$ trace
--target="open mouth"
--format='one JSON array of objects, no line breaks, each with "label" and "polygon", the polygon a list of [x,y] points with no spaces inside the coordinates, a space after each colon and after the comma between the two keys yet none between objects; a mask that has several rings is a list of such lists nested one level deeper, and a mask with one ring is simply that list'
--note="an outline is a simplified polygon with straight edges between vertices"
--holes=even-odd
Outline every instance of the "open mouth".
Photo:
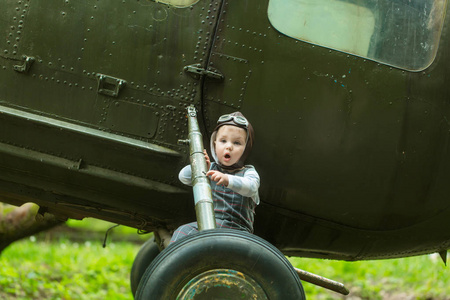
[{"label": "open mouth", "polygon": [[224,155],[225,159],[230,159],[231,158],[230,154],[226,154]]}]

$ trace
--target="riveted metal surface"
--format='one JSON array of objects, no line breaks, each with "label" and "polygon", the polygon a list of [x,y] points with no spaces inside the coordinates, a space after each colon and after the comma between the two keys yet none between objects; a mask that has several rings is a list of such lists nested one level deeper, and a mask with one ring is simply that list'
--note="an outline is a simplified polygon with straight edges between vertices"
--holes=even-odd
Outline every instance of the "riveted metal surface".
[{"label": "riveted metal surface", "polygon": [[[4,1],[0,15],[0,32],[3,37],[0,41],[0,105],[7,110],[25,111],[31,117],[25,118],[13,112],[1,115],[6,123],[0,132],[0,141],[6,151],[10,145],[24,149],[48,155],[55,160],[82,161],[81,168],[65,169],[61,163],[49,168],[46,162],[29,164],[15,162],[15,166],[4,160],[0,164],[4,171],[2,177],[11,178],[11,172],[26,172],[27,176],[18,179],[21,184],[46,187],[68,198],[73,197],[73,205],[77,204],[83,196],[92,199],[86,188],[102,193],[107,193],[108,182],[113,182],[114,196],[110,200],[112,206],[150,212],[160,208],[161,193],[167,201],[164,209],[172,210],[174,214],[185,214],[187,203],[180,204],[187,195],[176,189],[181,196],[173,197],[165,195],[175,190],[159,187],[180,186],[176,173],[187,161],[180,153],[187,153],[186,149],[177,145],[177,140],[188,135],[184,109],[191,104],[200,105],[200,82],[183,72],[186,65],[198,63],[205,65],[211,41],[208,37],[214,28],[214,13],[205,13],[205,8],[213,1],[203,1],[188,7],[180,8],[152,1],[125,0],[118,2],[110,0],[90,1],[69,0],[54,2],[38,0]],[[128,183],[116,184],[121,176],[140,182],[141,192],[134,193],[132,204],[125,201],[124,193],[132,186]],[[83,188],[77,197],[66,187],[74,184]],[[99,168],[104,171],[91,176],[85,171],[91,168]],[[25,64],[25,57],[34,57],[34,64]],[[105,198],[99,196],[91,205],[97,202],[105,204]],[[31,121],[46,118],[44,123]]]},{"label": "riveted metal surface", "polygon": [[[183,111],[187,103],[199,103],[199,83],[183,73],[183,66],[193,62],[204,63],[210,46],[209,34],[214,27],[214,12],[205,13],[207,6],[211,6],[208,1],[182,9],[156,3],[141,4],[137,1],[123,1],[117,6],[110,1],[83,2],[77,1],[62,1],[57,4],[37,0],[33,1],[10,1],[3,11],[1,26],[8,34],[2,57],[15,57],[18,61],[23,53],[33,52],[40,64],[32,69],[31,77],[41,81],[25,79],[29,93],[12,101],[5,96],[1,99],[7,103],[70,120],[145,139],[153,137],[155,141],[175,145],[176,139],[172,135],[185,135],[186,129],[169,123],[183,121]],[[128,82],[118,101],[94,95],[96,75],[101,74],[122,78]],[[123,106],[128,108],[127,116],[138,116],[119,122],[114,109],[121,101],[134,103]],[[43,98],[48,89],[55,98],[60,95],[57,106],[51,101],[34,101],[35,95],[40,94]],[[160,34],[165,27],[171,34]],[[31,30],[17,32],[27,26]],[[139,115],[149,122],[148,127]],[[201,18],[189,18],[193,14]],[[22,43],[12,43],[16,39]],[[12,53],[12,49],[22,54]]]},{"label": "riveted metal surface", "polygon": [[[260,198],[254,232],[267,239],[288,254],[353,260],[411,255],[443,250],[450,247],[449,236],[441,228],[447,228],[450,220],[450,186],[448,78],[450,73],[449,5],[435,62],[422,72],[409,72],[341,52],[295,40],[282,34],[271,26],[268,16],[268,0],[224,1],[201,0],[183,8],[148,0],[95,0],[83,1],[5,0],[0,13],[0,197],[17,204],[33,200],[53,211],[91,215],[127,222],[139,213],[139,224],[164,224],[170,229],[193,218],[192,197],[177,179],[177,171],[188,163],[188,152],[176,142],[187,137],[186,107],[194,103],[198,111],[203,138],[208,139],[220,115],[240,109],[253,125],[256,135],[254,147],[247,163],[254,165],[261,177]],[[113,80],[99,93],[98,73],[127,83],[120,90]],[[199,66],[195,77],[184,70],[186,66]],[[27,65],[23,57],[34,57],[34,63]]]},{"label": "riveted metal surface", "polygon": [[[443,99],[448,92],[438,81],[448,75],[448,30],[444,29],[437,59],[433,65],[423,73],[411,73],[347,54],[301,42],[285,36],[272,27],[267,16],[268,1],[226,1],[222,7],[209,63],[224,74],[224,88],[213,81],[205,81],[205,98],[204,110],[207,127],[211,132],[219,115],[239,110],[249,119],[255,129],[256,137],[254,147],[247,163],[255,165],[262,179],[260,194],[268,205],[258,213],[258,218],[280,220],[275,227],[256,228],[257,233],[270,239],[283,236],[288,240],[292,240],[291,228],[318,236],[325,234],[339,238],[339,232],[345,231],[341,225],[360,230],[406,230],[432,220],[443,220],[438,211],[449,211],[449,204],[442,200],[450,191],[443,184],[448,176],[447,146],[448,108]],[[312,233],[314,225],[301,227],[295,220],[304,217],[302,222],[308,223],[311,215],[330,222],[328,226],[334,230]],[[344,248],[352,243],[353,233],[335,243],[337,247]],[[286,244],[306,246],[307,240],[300,235]],[[281,219],[277,219],[270,211],[276,208],[284,215]],[[229,74],[243,75],[237,83]],[[381,242],[368,248],[387,247]],[[366,251],[356,248],[350,256]],[[231,104],[224,99],[226,95],[231,96]],[[423,225],[422,234],[427,231]]]},{"label": "riveted metal surface", "polygon": [[29,1],[25,0],[17,0],[15,1],[9,1],[6,3],[4,3],[4,9],[0,13],[0,27],[2,33],[5,34],[4,41],[0,47],[1,50],[0,55],[5,58],[21,60],[21,54],[19,54],[18,49],[21,42],[22,37],[24,28],[24,23],[29,10]]}]

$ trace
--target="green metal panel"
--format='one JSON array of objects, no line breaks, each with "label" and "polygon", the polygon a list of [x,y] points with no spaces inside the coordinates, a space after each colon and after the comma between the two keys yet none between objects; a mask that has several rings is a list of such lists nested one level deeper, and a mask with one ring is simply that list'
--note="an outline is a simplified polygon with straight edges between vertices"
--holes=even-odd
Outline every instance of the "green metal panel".
[{"label": "green metal panel", "polygon": [[[256,132],[256,141],[250,161],[260,173],[262,185],[260,190],[265,208],[259,208],[256,223],[257,233],[290,249],[300,245],[321,253],[346,250],[348,257],[364,257],[368,252],[381,253],[387,249],[387,243],[400,255],[413,252],[396,250],[393,242],[403,235],[422,235],[431,244],[438,234],[434,226],[445,219],[449,212],[450,204],[445,200],[450,193],[450,186],[444,183],[449,180],[448,131],[448,108],[445,100],[450,88],[441,84],[448,71],[448,39],[445,35],[441,41],[438,59],[432,67],[423,73],[411,73],[342,53],[302,42],[285,36],[273,29],[267,17],[267,1],[231,1],[224,4],[211,57],[210,65],[220,70],[225,78],[221,86],[210,80],[204,83],[205,103],[210,130],[214,129],[214,122],[220,114],[240,109],[252,123]],[[403,240],[400,244],[414,248],[414,242]],[[368,239],[357,247],[354,239]],[[321,226],[317,226],[318,220],[324,220]],[[242,76],[236,81],[235,73]],[[379,242],[372,245],[371,239]],[[249,14],[252,18],[241,18]],[[385,242],[380,242],[382,234]]]},{"label": "green metal panel", "polygon": [[198,108],[200,125],[206,139],[221,114],[241,109],[256,130],[256,143],[248,162],[254,164],[262,178],[255,228],[257,234],[265,238],[288,254],[353,260],[402,256],[439,251],[450,247],[450,236],[445,231],[450,221],[450,205],[447,198],[450,193],[449,119],[448,94],[449,58],[448,17],[444,26],[436,59],[429,68],[419,73],[412,73],[347,54],[296,40],[272,28],[267,15],[269,0],[221,1],[201,0],[183,9],[154,1],[122,0],[81,1],[5,0],[0,14],[0,195],[5,201],[18,204],[33,200],[51,212],[72,217],[92,216],[149,230],[162,226],[171,229],[195,216],[190,190],[178,182],[177,173],[188,161],[187,149],[177,144],[177,140],[187,138],[186,106],[193,104]]},{"label": "green metal panel", "polygon": [[[177,145],[178,139],[187,137],[185,109],[188,104],[200,104],[200,82],[184,70],[186,65],[205,64],[214,23],[204,22],[217,14],[217,9],[205,14],[205,3],[179,8],[155,2],[130,0],[122,1],[31,1],[4,1],[0,15],[0,33],[3,37],[0,43],[0,115],[3,124],[0,129],[0,178],[6,182],[3,186],[3,195],[14,198],[26,197],[52,209],[73,216],[64,206],[79,207],[74,217],[86,215],[82,210],[103,210],[116,211],[116,218],[137,227],[150,226],[155,219],[171,219],[172,225],[192,216],[188,211],[191,206],[190,196],[178,181],[177,172],[187,161],[187,149]],[[25,56],[33,59],[33,63],[25,65]],[[130,221],[130,216],[137,213],[143,215]],[[50,191],[50,195],[44,197],[41,190]],[[29,194],[23,195],[25,186]]]}]

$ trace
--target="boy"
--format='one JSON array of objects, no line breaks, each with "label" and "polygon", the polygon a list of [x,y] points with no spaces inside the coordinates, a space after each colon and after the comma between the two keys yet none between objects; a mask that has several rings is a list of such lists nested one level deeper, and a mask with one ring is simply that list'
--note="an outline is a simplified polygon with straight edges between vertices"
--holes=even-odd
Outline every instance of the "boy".
[{"label": "boy", "polygon": [[[215,129],[211,136],[211,148],[212,156],[215,162],[211,163],[208,155],[205,149],[205,157],[209,171],[205,174],[210,177],[213,202],[217,228],[229,228],[253,232],[253,227],[255,208],[259,203],[259,196],[258,191],[260,183],[260,178],[254,167],[250,165],[244,165],[244,162],[251,150],[254,139],[254,134],[252,126],[240,112],[224,115],[219,118]],[[198,231],[197,223],[193,222],[181,226],[175,231],[171,239],[171,243],[183,237]],[[188,165],[179,172],[179,178],[181,182],[188,185],[192,185],[191,178],[191,166]]]}]

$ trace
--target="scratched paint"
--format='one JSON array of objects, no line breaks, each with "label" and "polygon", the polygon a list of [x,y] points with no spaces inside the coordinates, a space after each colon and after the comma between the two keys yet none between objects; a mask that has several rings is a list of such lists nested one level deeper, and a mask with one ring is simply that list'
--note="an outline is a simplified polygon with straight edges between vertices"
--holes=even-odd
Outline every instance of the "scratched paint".
[{"label": "scratched paint", "polygon": [[[341,75],[340,78],[335,76],[331,74],[331,75],[327,73],[326,74],[317,72],[318,71],[314,71],[313,74],[318,77],[325,77],[330,79],[333,83],[337,84],[343,88],[346,88],[346,85],[345,85],[343,80],[347,79],[347,75],[345,74]],[[351,74],[351,68],[349,71],[349,74]]]}]

